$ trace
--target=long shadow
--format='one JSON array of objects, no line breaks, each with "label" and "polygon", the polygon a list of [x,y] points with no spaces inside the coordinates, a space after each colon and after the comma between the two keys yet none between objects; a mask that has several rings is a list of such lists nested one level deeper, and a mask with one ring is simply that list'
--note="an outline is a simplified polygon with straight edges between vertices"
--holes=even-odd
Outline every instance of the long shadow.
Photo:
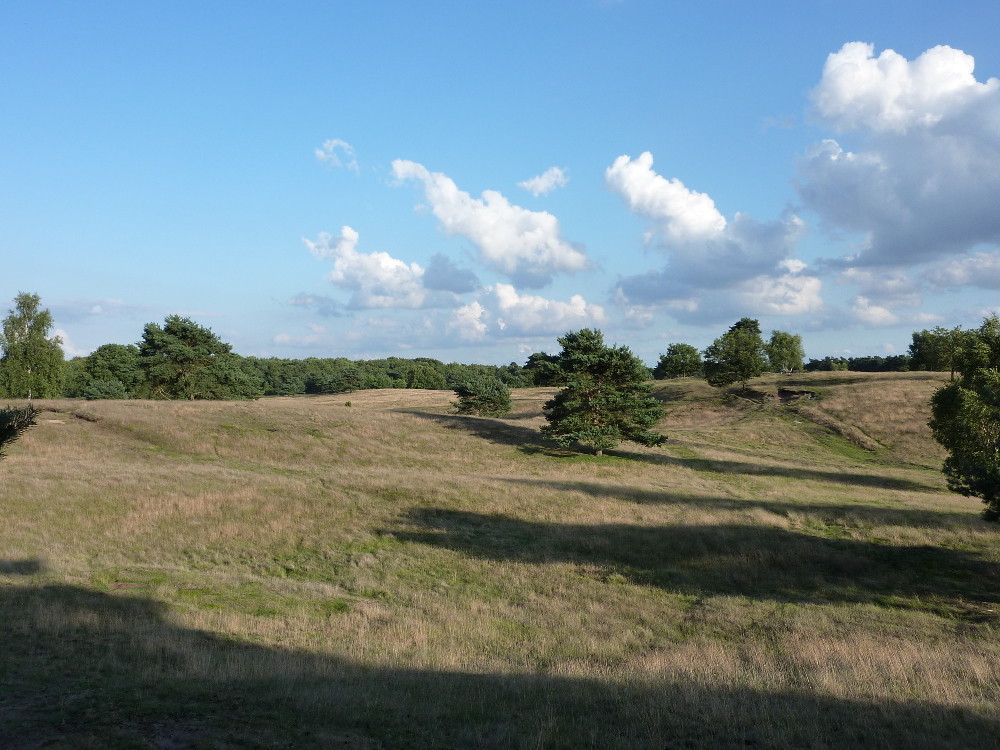
[{"label": "long shadow", "polygon": [[535,428],[508,424],[504,420],[482,417],[440,414],[406,409],[405,413],[435,422],[446,428],[468,433],[499,445],[519,447],[543,444],[543,435]]},{"label": "long shadow", "polygon": [[643,454],[618,449],[608,452],[622,457],[656,463],[680,466],[703,472],[729,474],[783,477],[797,479],[815,480],[848,485],[916,492],[941,493],[941,489],[932,485],[901,478],[839,471],[829,471],[799,467],[789,467],[719,459],[676,457],[662,453],[650,454]]},{"label": "long shadow", "polygon": [[0,574],[13,575],[31,575],[43,572],[44,566],[40,559],[34,558],[35,559],[13,560],[0,560]]},{"label": "long shadow", "polygon": [[678,526],[644,526],[624,524],[584,525],[527,521],[506,516],[430,508],[416,508],[401,520],[401,528],[393,531],[397,538],[457,550],[474,557],[535,563],[568,562],[598,567],[606,574],[618,573],[633,582],[697,595],[724,594],[782,601],[838,601],[872,603],[896,608],[928,610],[968,620],[1000,622],[1000,617],[983,604],[1000,602],[1000,565],[980,559],[973,553],[930,546],[895,546],[855,540],[825,538],[772,527],[749,525]]},{"label": "long shadow", "polygon": [[[814,480],[857,486],[918,492],[941,492],[938,487],[901,478],[805,468],[755,464],[746,462],[697,458],[680,458],[661,453],[639,453],[618,448],[605,453],[610,456],[651,463],[680,466],[703,472],[781,477]],[[503,420],[479,417],[437,414],[429,412],[406,410],[408,414],[433,421],[449,429],[459,430],[500,445],[518,447],[524,452],[535,454],[551,448],[537,429],[508,424]]]},{"label": "long shadow", "polygon": [[826,519],[851,517],[882,525],[924,527],[944,524],[965,526],[972,528],[987,528],[988,524],[980,514],[955,511],[925,510],[917,508],[885,507],[862,503],[816,504],[775,500],[762,500],[740,497],[708,496],[681,492],[648,490],[619,484],[603,484],[594,482],[547,480],[512,477],[496,477],[500,481],[525,486],[586,494],[597,498],[617,498],[641,504],[660,505],[683,505],[695,508],[708,508],[724,510],[761,509],[785,516],[791,513],[810,515]]},{"label": "long shadow", "polygon": [[801,691],[767,691],[702,682],[662,679],[614,681],[531,674],[489,674],[369,667],[335,657],[261,646],[179,626],[162,603],[142,597],[112,595],[75,586],[3,585],[0,592],[0,745],[7,750],[47,747],[178,748],[610,748],[862,748],[873,747],[954,748],[995,746],[1000,724],[996,713],[904,700],[870,702],[830,698]]}]

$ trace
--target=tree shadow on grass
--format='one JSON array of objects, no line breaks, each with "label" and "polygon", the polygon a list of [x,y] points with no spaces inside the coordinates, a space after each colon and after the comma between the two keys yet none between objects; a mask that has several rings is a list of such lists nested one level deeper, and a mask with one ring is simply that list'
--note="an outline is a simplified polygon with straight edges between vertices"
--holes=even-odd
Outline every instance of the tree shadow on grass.
[{"label": "tree shadow on grass", "polygon": [[697,471],[716,474],[726,474],[768,476],[820,481],[841,484],[914,492],[940,493],[942,488],[911,480],[867,473],[863,474],[843,471],[831,471],[793,466],[785,466],[770,464],[757,464],[748,462],[694,457],[677,457],[660,453],[652,454],[638,453],[617,449],[608,453],[631,459],[684,467]]},{"label": "tree shadow on grass", "polygon": [[[906,491],[940,493],[940,488],[906,479],[878,475],[763,464],[735,461],[698,458],[673,457],[662,452],[639,453],[618,448],[605,451],[605,455],[650,463],[685,467],[697,471],[718,474],[737,474],[782,477],[820,481],[857,486]],[[546,454],[565,457],[566,452],[545,441],[538,429],[509,424],[503,420],[490,418],[439,414],[428,412],[407,410],[406,413],[436,422],[446,428],[465,432],[499,445],[516,447],[526,454]]]},{"label": "tree shadow on grass", "polygon": [[751,525],[652,526],[623,524],[571,524],[527,521],[507,516],[431,508],[417,508],[404,517],[396,538],[457,550],[475,557],[533,563],[565,562],[598,567],[602,575],[619,574],[636,584],[654,586],[695,595],[718,594],[783,601],[871,603],[895,608],[926,610],[974,621],[998,621],[991,604],[1000,602],[1000,567],[972,553],[929,546],[896,546],[862,541],[819,537],[774,527]]},{"label": "tree shadow on grass", "polygon": [[543,437],[537,428],[513,425],[501,419],[462,415],[448,415],[407,409],[405,413],[435,422],[447,429],[468,433],[499,445],[518,447],[537,446],[543,442]]},{"label": "tree shadow on grass", "polygon": [[13,575],[31,575],[39,573],[44,570],[44,565],[40,559],[34,558],[33,559],[15,560],[0,560],[0,574]]},{"label": "tree shadow on grass", "polygon": [[[731,511],[759,508],[786,517],[792,513],[833,521],[848,519],[881,525],[923,527],[954,525],[980,529],[992,527],[977,513],[903,507],[887,507],[863,503],[808,503],[796,501],[762,500],[741,497],[709,496],[683,492],[642,489],[619,484],[603,484],[595,482],[534,479],[515,477],[496,477],[497,481],[544,489],[579,493],[605,499],[619,499],[640,504],[661,505],[682,505],[694,508],[708,508]],[[957,497],[955,502],[967,502]]]},{"label": "tree shadow on grass", "polygon": [[745,748],[866,747],[953,748],[994,745],[1000,724],[995,713],[905,700],[871,702],[816,696],[803,691],[763,691],[744,687],[666,678],[616,681],[531,674],[489,674],[366,666],[335,657],[257,645],[177,625],[169,609],[153,599],[104,593],[75,586],[7,585],[0,587],[0,746],[10,750],[44,747],[269,748],[322,747],[349,748]]}]

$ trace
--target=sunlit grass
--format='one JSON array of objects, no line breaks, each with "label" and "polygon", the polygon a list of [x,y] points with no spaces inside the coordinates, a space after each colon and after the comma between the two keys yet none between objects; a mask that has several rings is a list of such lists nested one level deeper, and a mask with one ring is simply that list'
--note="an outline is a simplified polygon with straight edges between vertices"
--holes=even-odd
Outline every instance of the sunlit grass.
[{"label": "sunlit grass", "polygon": [[[0,619],[6,639],[0,670],[0,745],[31,747],[82,738],[93,746],[310,745],[345,747],[561,747],[982,745],[996,742],[998,529],[980,520],[978,503],[948,493],[937,468],[942,456],[926,429],[927,399],[942,379],[934,374],[817,373],[753,381],[751,393],[721,393],[694,379],[658,383],[669,442],[657,450],[627,445],[601,458],[554,449],[537,435],[548,390],[515,391],[513,414],[501,420],[453,416],[450,392],[386,390],[331,397],[274,398],[251,403],[43,402],[39,423],[0,462],[0,517],[4,518]],[[781,403],[777,387],[814,391],[820,398]]]}]

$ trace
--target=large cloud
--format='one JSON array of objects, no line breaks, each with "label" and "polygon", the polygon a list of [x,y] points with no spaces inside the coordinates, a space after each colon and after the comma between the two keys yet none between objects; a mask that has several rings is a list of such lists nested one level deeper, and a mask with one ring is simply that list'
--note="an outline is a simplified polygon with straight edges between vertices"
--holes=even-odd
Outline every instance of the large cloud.
[{"label": "large cloud", "polygon": [[349,306],[356,308],[418,308],[423,306],[427,298],[427,292],[423,284],[424,269],[416,263],[406,263],[383,252],[361,253],[356,248],[360,235],[349,226],[344,226],[338,238],[323,232],[316,241],[303,240],[316,258],[332,260],[334,267],[328,278],[334,285],[353,292]]},{"label": "large cloud", "polygon": [[483,263],[501,272],[520,285],[530,287],[544,286],[558,273],[581,271],[589,266],[584,250],[562,239],[558,219],[549,213],[531,211],[510,203],[500,192],[485,190],[478,200],[458,188],[454,181],[442,173],[431,172],[422,165],[412,161],[394,160],[393,175],[400,180],[415,180],[422,183],[427,202],[447,233],[466,237],[479,248]]},{"label": "large cloud", "polygon": [[664,178],[653,169],[653,156],[648,151],[635,158],[620,155],[606,171],[606,185],[622,197],[629,209],[649,222],[648,238],[669,256],[668,267],[621,279],[616,290],[617,299],[629,306],[657,306],[667,308],[677,317],[714,322],[731,315],[737,309],[792,315],[819,309],[821,282],[815,277],[799,275],[806,265],[789,257],[805,229],[803,222],[793,214],[781,221],[761,223],[739,212],[729,220],[719,212],[710,196],[687,188],[680,180]]},{"label": "large cloud", "polygon": [[933,47],[911,62],[889,49],[875,57],[872,45],[854,42],[828,57],[821,81],[812,94],[819,120],[842,132],[853,132],[861,139],[852,152],[833,139],[816,145],[800,160],[798,193],[806,206],[816,211],[828,227],[859,233],[863,239],[851,264],[894,266],[923,262],[1000,241],[1000,213],[995,209],[1000,198],[1000,83],[995,78],[981,83],[974,78],[974,58],[950,47]]}]

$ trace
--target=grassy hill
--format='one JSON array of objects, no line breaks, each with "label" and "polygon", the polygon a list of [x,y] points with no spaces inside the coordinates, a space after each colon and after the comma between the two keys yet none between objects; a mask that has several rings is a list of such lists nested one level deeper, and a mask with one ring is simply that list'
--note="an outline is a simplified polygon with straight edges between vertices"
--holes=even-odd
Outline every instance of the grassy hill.
[{"label": "grassy hill", "polygon": [[926,429],[929,396],[943,380],[936,374],[816,373],[754,380],[750,393],[720,393],[693,379],[656,384],[669,412],[661,427],[671,439],[659,449],[625,446],[601,458],[554,449],[539,439],[546,389],[514,391],[515,412],[502,420],[452,415],[449,392],[391,390],[251,402],[43,402],[39,422],[0,464],[0,747],[117,747],[558,747],[573,748],[810,747],[986,747],[998,744],[1000,528],[979,519],[980,503],[948,493],[939,469],[943,456]]}]

